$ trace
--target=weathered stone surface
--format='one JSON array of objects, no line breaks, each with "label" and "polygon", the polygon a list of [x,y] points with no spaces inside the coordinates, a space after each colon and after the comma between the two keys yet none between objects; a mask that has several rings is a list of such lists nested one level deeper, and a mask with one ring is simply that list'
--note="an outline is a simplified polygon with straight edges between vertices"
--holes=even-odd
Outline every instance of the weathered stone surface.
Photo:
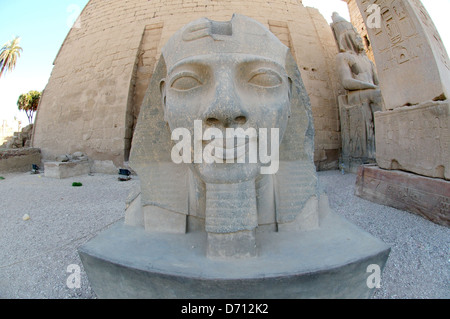
[{"label": "weathered stone surface", "polygon": [[135,187],[130,193],[126,201],[125,224],[136,227],[144,227],[144,215],[142,212],[142,208],[140,191],[140,187]]},{"label": "weathered stone surface", "polygon": [[346,95],[339,96],[338,100],[341,124],[342,158],[344,169],[351,172],[356,172],[356,167],[362,163],[366,163],[375,162],[375,137],[374,112],[383,111],[383,101],[379,87],[379,83],[375,67],[371,60],[366,56],[364,45],[360,35],[352,24],[341,17],[336,13],[334,13],[332,27],[340,53],[338,54],[336,59],[337,69],[342,86],[346,91]]},{"label": "weathered stone surface", "polygon": [[[210,234],[230,234],[230,236],[211,235],[219,250],[230,252],[234,250],[240,255],[245,255],[238,245],[243,245],[242,239],[233,241],[228,238],[251,238],[251,236],[238,237],[235,233],[245,231],[254,232],[260,222],[268,228],[272,225],[293,223],[300,214],[305,221],[299,229],[305,230],[318,227],[318,208],[310,204],[307,212],[301,213],[310,198],[318,198],[317,179],[313,162],[314,140],[313,121],[309,101],[298,69],[288,49],[266,28],[254,20],[236,14],[229,22],[216,22],[205,18],[197,20],[185,26],[172,37],[163,49],[163,54],[153,77],[138,121],[129,163],[141,178],[141,200],[145,217],[145,229],[154,231],[183,232],[188,230],[184,216],[191,215]],[[264,170],[259,147],[256,161],[252,163],[247,156],[241,164],[234,157],[231,163],[198,161],[192,151],[197,142],[195,121],[200,122],[200,157],[204,154],[204,146],[215,143],[203,138],[203,130],[214,128],[226,137],[226,128],[254,129],[258,134],[258,147],[262,142],[258,129],[265,129],[268,135],[277,130],[278,136],[271,143],[279,145],[278,157],[268,164],[278,166],[269,174],[260,173]],[[172,155],[175,142],[171,141],[171,133],[182,127],[189,132],[188,142],[190,146],[181,152],[191,152],[185,164],[174,164]],[[256,73],[263,79],[252,83]],[[225,248],[217,242],[219,238],[224,238]],[[214,256],[212,244],[207,252]],[[244,247],[255,247],[254,242]],[[217,148],[225,145],[213,145]],[[275,218],[275,201],[277,205]]]},{"label": "weathered stone surface", "polygon": [[[419,0],[356,0],[366,24],[373,10],[367,10],[369,6],[375,4],[381,7],[381,28],[371,27],[367,29],[372,45],[380,79],[380,85],[386,105],[386,109],[392,109],[438,99],[443,100],[450,97],[450,61],[442,40],[425,8]],[[371,23],[375,22],[371,19]]]},{"label": "weathered stone surface", "polygon": [[44,171],[45,177],[55,178],[62,179],[81,175],[90,174],[90,163],[86,160],[84,161],[58,162],[44,162]]},{"label": "weathered stone surface", "polygon": [[426,176],[446,179],[450,181],[450,101],[444,101],[440,102],[433,102],[423,103],[416,106],[399,108],[392,111],[375,113],[377,160],[378,166],[385,169],[399,169],[415,173]]},{"label": "weathered stone surface", "polygon": [[33,129],[34,125],[33,124],[29,124],[29,125],[25,127],[19,132],[14,132],[12,136],[6,138],[6,142],[4,142],[1,146],[2,148],[11,149],[26,148],[30,148],[31,144]]},{"label": "weathered stone surface", "polygon": [[118,173],[118,169],[115,165],[112,160],[95,160],[91,161],[91,171],[92,173],[111,174],[116,174]]},{"label": "weathered stone surface", "polygon": [[37,113],[34,146],[41,148],[44,160],[50,160],[57,155],[81,150],[91,159],[97,161],[113,161],[117,169],[127,160],[132,142],[133,133],[145,94],[163,47],[174,32],[190,21],[203,17],[224,21],[229,20],[233,13],[240,13],[254,18],[267,27],[290,49],[302,72],[306,90],[310,96],[315,123],[315,164],[322,169],[337,167],[338,153],[340,147],[339,116],[335,97],[337,76],[334,63],[336,49],[332,33],[326,21],[317,9],[304,7],[298,0],[278,0],[216,1],[212,4],[203,0],[180,0],[162,1],[132,0],[128,1],[118,0],[90,0],[80,15],[80,28],[71,29],[54,62],[54,67]]},{"label": "weathered stone surface", "polygon": [[[376,161],[374,152],[371,152],[371,156],[369,156],[368,149],[368,141],[366,131],[367,128],[366,123],[361,105],[348,106],[348,98],[345,94],[344,96],[339,96],[339,104],[341,124],[341,132],[342,150],[341,154],[342,168],[347,172],[356,173],[360,165],[364,164],[373,163]],[[375,137],[373,134],[371,142],[371,146],[375,151]]]},{"label": "weathered stone surface", "polygon": [[150,232],[174,233],[175,234],[185,234],[187,230],[187,218],[186,214],[176,212],[156,206],[150,205],[146,206],[143,206],[142,209],[143,218],[145,229]]},{"label": "weathered stone surface", "polygon": [[367,30],[368,29],[364,22],[364,20],[356,2],[356,0],[341,0],[347,2],[351,22],[363,39],[366,53],[370,60],[375,63],[372,44],[371,44],[369,36]]},{"label": "weathered stone surface", "polygon": [[31,171],[33,163],[40,166],[41,160],[41,156],[40,149],[32,148],[20,148],[18,149],[0,149],[0,172],[22,172]]},{"label": "weathered stone surface", "polygon": [[213,259],[240,259],[242,258],[257,257],[256,229],[229,233],[213,233],[211,232],[207,234],[207,238],[206,257]]},{"label": "weathered stone surface", "polygon": [[[243,298],[269,296],[278,298],[369,297],[371,292],[367,284],[367,265],[373,262],[383,268],[389,252],[389,247],[331,213],[327,198],[320,190],[314,165],[314,129],[310,103],[297,66],[289,51],[267,28],[253,19],[237,14],[229,21],[218,22],[204,18],[193,21],[176,32],[163,49],[141,109],[131,150],[130,165],[137,173],[141,182],[141,191],[133,190],[127,201],[125,225],[121,222],[80,249],[80,256],[94,288],[101,297],[178,298]],[[121,279],[109,282],[112,277]]]},{"label": "weathered stone surface", "polygon": [[78,152],[74,152],[72,155],[74,159],[82,159],[86,156],[85,155],[83,152],[77,151]]},{"label": "weathered stone surface", "polygon": [[305,232],[256,233],[258,258],[235,259],[207,258],[205,253],[207,243],[205,233],[193,232],[181,235],[147,232],[143,229],[125,225],[120,221],[94,239],[80,247],[79,253],[91,285],[99,298],[143,298],[162,299],[169,298],[192,299],[255,299],[370,298],[375,290],[368,287],[367,282],[369,274],[367,270],[369,265],[376,264],[383,270],[390,251],[388,246],[335,214],[330,213],[322,218],[321,228]]},{"label": "weathered stone surface", "polygon": [[64,155],[60,155],[56,157],[56,162],[69,162],[70,160],[69,156],[65,154]]},{"label": "weathered stone surface", "polygon": [[358,173],[355,190],[355,194],[360,197],[380,204],[389,206],[414,213],[441,225],[450,226],[450,182],[440,179],[435,179],[401,171],[391,170],[385,170],[375,166],[361,166]]}]

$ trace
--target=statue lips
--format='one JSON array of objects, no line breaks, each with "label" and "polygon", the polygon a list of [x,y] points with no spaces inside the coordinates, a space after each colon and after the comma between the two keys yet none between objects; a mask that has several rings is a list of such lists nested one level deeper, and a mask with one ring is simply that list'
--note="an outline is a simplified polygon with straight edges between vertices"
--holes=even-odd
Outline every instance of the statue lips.
[{"label": "statue lips", "polygon": [[[237,160],[241,158],[246,155],[247,151],[247,146],[249,143],[248,139],[242,138],[229,138],[225,139],[215,139],[208,144],[214,147],[214,152],[213,157],[217,159],[219,162],[226,161],[232,161]],[[227,148],[227,146],[232,146],[231,148]]]}]

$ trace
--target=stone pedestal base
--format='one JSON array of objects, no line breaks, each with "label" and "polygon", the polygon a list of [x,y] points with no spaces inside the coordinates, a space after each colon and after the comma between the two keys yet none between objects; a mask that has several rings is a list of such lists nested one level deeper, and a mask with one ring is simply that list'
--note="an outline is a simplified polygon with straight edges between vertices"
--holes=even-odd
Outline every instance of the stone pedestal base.
[{"label": "stone pedestal base", "polygon": [[143,228],[128,226],[121,221],[102,233],[79,249],[80,256],[92,287],[99,298],[178,298],[201,299],[237,298],[241,299],[258,298],[272,299],[291,298],[370,298],[374,291],[367,284],[371,271],[368,272],[368,265],[375,264],[383,269],[391,249],[385,244],[334,214],[329,213],[322,219],[320,229],[304,232],[257,232],[257,258],[217,260],[206,258],[206,232],[195,232],[184,234],[167,234],[146,232]]},{"label": "stone pedestal base", "polygon": [[44,169],[45,177],[55,178],[62,179],[77,176],[88,174],[90,173],[90,165],[88,161],[64,162],[44,162]]},{"label": "stone pedestal base", "polygon": [[392,111],[379,112],[375,113],[376,141],[376,159],[379,167],[385,169],[402,170],[426,176],[450,180],[450,100],[445,101],[435,101],[423,103],[415,106],[398,108]]},{"label": "stone pedestal base", "polygon": [[415,213],[441,225],[450,226],[450,182],[446,180],[426,177],[406,172],[393,170],[385,170],[375,166],[361,166],[357,175],[355,194],[360,197],[380,204]]}]

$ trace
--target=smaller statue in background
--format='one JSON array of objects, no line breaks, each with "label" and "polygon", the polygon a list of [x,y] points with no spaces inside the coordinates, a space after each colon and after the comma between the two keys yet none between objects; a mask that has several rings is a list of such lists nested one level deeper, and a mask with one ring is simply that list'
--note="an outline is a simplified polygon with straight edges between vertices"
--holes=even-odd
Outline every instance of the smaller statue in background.
[{"label": "smaller statue in background", "polygon": [[337,56],[337,70],[342,86],[346,91],[346,95],[339,96],[339,105],[341,117],[341,128],[343,144],[342,154],[345,162],[350,162],[348,166],[352,166],[352,162],[355,164],[361,164],[375,161],[375,138],[374,113],[383,110],[383,102],[375,66],[371,60],[367,57],[363,41],[361,37],[352,24],[341,17],[336,13],[334,13],[332,27],[337,43],[340,52]]}]

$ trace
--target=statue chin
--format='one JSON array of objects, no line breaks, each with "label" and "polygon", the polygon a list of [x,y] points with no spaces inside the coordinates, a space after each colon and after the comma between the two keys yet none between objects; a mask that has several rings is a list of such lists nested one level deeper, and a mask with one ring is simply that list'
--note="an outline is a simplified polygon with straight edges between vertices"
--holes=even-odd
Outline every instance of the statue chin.
[{"label": "statue chin", "polygon": [[211,164],[204,163],[200,164],[191,164],[190,168],[200,179],[206,183],[211,184],[235,184],[248,181],[253,180],[260,174],[261,165],[257,163],[252,164],[246,163],[247,164],[239,163],[213,163]]}]

